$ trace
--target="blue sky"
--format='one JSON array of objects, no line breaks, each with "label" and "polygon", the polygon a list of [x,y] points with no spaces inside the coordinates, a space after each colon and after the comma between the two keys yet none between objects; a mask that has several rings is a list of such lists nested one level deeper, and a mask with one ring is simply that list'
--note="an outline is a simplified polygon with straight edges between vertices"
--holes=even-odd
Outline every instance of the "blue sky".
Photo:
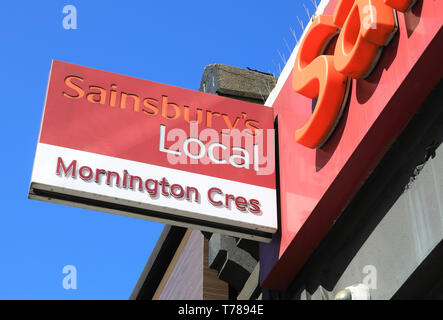
[{"label": "blue sky", "polygon": [[[296,15],[306,23],[308,19],[301,1],[149,1],[69,1],[48,0],[40,1],[1,1],[0,8],[0,75],[0,101],[2,125],[0,125],[2,182],[0,188],[2,203],[0,218],[0,299],[127,299],[131,292],[163,228],[162,224],[27,199],[29,185],[51,61],[55,59],[81,65],[191,89],[198,90],[203,69],[208,64],[219,63],[279,74],[278,63],[283,69],[283,63],[278,51],[287,58],[295,43],[290,27],[300,36],[301,28]],[[77,290],[67,290],[62,287],[63,269],[68,264],[77,268]],[[64,30],[62,22],[65,15],[62,11],[67,4],[77,8],[77,30]],[[305,4],[312,14],[313,6],[310,0],[305,0]]]}]

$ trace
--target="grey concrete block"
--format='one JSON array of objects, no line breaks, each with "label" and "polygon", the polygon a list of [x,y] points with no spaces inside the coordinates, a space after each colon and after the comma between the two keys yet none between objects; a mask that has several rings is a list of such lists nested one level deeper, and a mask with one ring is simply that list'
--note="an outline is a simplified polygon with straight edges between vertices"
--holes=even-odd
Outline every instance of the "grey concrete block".
[{"label": "grey concrete block", "polygon": [[201,82],[199,91],[214,94],[231,97],[263,104],[278,80],[271,75],[256,71],[243,69],[221,64],[213,64],[205,67]]},{"label": "grey concrete block", "polygon": [[211,237],[208,242],[209,246],[208,258],[209,262],[209,267],[218,271],[222,268],[227,258],[227,252],[235,249],[236,247],[235,238],[226,236],[220,234],[214,233]]},{"label": "grey concrete block", "polygon": [[239,238],[237,241],[236,246],[244,250],[250,254],[254,259],[259,260],[259,247],[257,242],[251,240]]},{"label": "grey concrete block", "polygon": [[237,291],[240,291],[249,277],[250,273],[237,263],[235,261],[227,259],[221,269],[219,273],[219,279],[220,279],[226,282]]},{"label": "grey concrete block", "polygon": [[217,270],[219,278],[227,283],[238,291],[241,291],[244,285],[249,278],[251,273],[252,273],[258,262],[250,253],[238,247],[236,239],[233,237],[217,234],[213,234],[209,240],[209,251],[208,255],[210,268]]},{"label": "grey concrete block", "polygon": [[238,295],[237,300],[252,300],[257,299],[261,292],[259,284],[259,273],[260,265],[261,264],[257,263],[253,271],[250,275],[239,294]]}]

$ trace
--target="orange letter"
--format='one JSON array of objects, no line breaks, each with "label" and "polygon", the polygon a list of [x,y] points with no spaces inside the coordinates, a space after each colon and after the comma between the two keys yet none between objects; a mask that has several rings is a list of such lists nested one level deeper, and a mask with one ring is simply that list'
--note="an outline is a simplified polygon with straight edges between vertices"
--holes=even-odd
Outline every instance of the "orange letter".
[{"label": "orange letter", "polygon": [[213,116],[220,116],[222,115],[218,112],[213,112],[209,110],[206,110],[206,126],[210,128],[212,128],[212,122]]},{"label": "orange letter", "polygon": [[295,91],[311,99],[318,98],[314,112],[308,122],[301,128],[295,132],[295,138],[298,143],[310,148],[317,148],[326,140],[332,131],[341,111],[346,91],[347,81],[347,77],[335,70],[332,56],[323,54],[324,49],[332,38],[338,31],[338,27],[333,24],[332,16],[324,15],[317,16],[308,31],[302,43],[297,55],[293,71],[292,86]]},{"label": "orange letter", "polygon": [[236,118],[233,125],[231,122],[231,121],[228,114],[222,114],[222,118],[224,119],[225,124],[226,124],[228,129],[231,131],[236,128],[237,125],[239,120],[240,120],[240,117],[236,117]]},{"label": "orange letter", "polygon": [[336,69],[347,76],[358,79],[367,76],[372,70],[377,62],[380,47],[384,46],[388,43],[396,29],[394,14],[393,10],[384,3],[384,0],[355,0],[351,8],[351,0],[340,0],[334,12],[334,22],[338,27],[342,27],[335,49],[334,58],[334,64]]},{"label": "orange letter", "polygon": [[[90,86],[89,89],[96,89],[100,92],[96,92],[92,91],[91,92],[87,94],[87,100],[93,103],[96,103],[105,104],[106,98],[106,90],[100,87],[96,86]],[[95,96],[98,96],[98,99],[94,99]]]},{"label": "orange letter", "polygon": [[417,1],[418,0],[384,0],[385,4],[399,11],[404,12],[408,11],[412,6],[414,6]]},{"label": "orange letter", "polygon": [[[179,107],[177,104],[173,103],[168,103],[168,97],[163,95],[162,98],[162,117],[166,119],[177,119],[180,115],[181,112]],[[171,106],[172,106],[174,110],[174,114],[173,116],[169,116],[168,113],[168,107]]]},{"label": "orange letter", "polygon": [[199,124],[201,124],[202,123],[203,111],[201,108],[197,108],[196,111],[196,120],[192,120],[191,122],[189,112],[190,107],[188,106],[184,106],[184,119],[187,123],[196,122]]},{"label": "orange letter", "polygon": [[134,103],[133,106],[133,111],[135,112],[139,112],[140,100],[140,98],[135,94],[129,94],[122,92],[121,91],[120,107],[121,109],[125,109],[126,107],[126,100],[128,96],[133,98]]},{"label": "orange letter", "polygon": [[143,101],[143,105],[152,110],[152,112],[146,111],[148,110],[143,109],[143,112],[147,114],[154,115],[154,116],[158,114],[158,107],[152,104],[155,102],[158,103],[158,100],[153,98],[145,98]]},{"label": "orange letter", "polygon": [[66,77],[64,82],[69,88],[74,89],[77,93],[77,95],[71,95],[65,92],[63,92],[63,95],[68,98],[77,99],[83,97],[84,93],[83,89],[72,82],[71,79],[75,78],[76,79],[80,80],[81,82],[85,81],[80,77],[74,76],[69,76],[67,77]]},{"label": "orange letter", "polygon": [[252,131],[252,135],[254,135],[256,134],[256,130],[259,130],[259,122],[251,119],[247,120],[246,119],[245,124],[246,128]]}]

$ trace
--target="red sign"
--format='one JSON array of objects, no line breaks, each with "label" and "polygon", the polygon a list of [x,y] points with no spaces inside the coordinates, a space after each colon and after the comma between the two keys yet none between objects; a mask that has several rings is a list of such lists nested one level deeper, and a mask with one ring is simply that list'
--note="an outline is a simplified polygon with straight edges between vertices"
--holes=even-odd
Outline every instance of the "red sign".
[{"label": "red sign", "polygon": [[[393,12],[392,8],[405,11],[413,1],[340,1],[330,0],[324,12],[313,21],[303,40],[293,65],[285,66],[292,69],[284,83],[277,88],[278,92],[273,107],[278,118],[281,221],[281,230],[270,245],[261,245],[261,282],[263,287],[279,290],[285,289],[315,249],[386,151],[418,109],[421,104],[443,74],[443,67],[440,62],[443,49],[443,3],[436,1],[418,1],[408,12]],[[362,26],[366,18],[369,23],[369,29]],[[337,31],[336,43],[330,40]],[[349,82],[349,98],[345,97]],[[314,111],[313,106],[313,98],[317,98]]]},{"label": "red sign", "polygon": [[75,203],[105,211],[118,212],[124,214],[184,225],[205,225],[207,230],[228,230],[233,234],[265,241],[276,231],[273,111],[268,107],[84,67],[58,61],[53,61],[30,191],[30,197],[46,200]]}]

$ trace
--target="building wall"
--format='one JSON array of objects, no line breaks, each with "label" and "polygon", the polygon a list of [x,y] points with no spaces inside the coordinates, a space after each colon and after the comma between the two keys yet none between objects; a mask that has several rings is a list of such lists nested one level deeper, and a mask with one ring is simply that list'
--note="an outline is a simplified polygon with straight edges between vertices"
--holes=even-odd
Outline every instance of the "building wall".
[{"label": "building wall", "polygon": [[228,299],[228,287],[227,283],[219,279],[216,271],[208,267],[208,241],[199,230],[195,230],[187,229],[185,234],[162,278],[153,297],[153,300],[221,300]]},{"label": "building wall", "polygon": [[153,300],[195,300],[202,299],[203,285],[203,236],[201,232],[188,229],[167,270],[154,296]]}]

